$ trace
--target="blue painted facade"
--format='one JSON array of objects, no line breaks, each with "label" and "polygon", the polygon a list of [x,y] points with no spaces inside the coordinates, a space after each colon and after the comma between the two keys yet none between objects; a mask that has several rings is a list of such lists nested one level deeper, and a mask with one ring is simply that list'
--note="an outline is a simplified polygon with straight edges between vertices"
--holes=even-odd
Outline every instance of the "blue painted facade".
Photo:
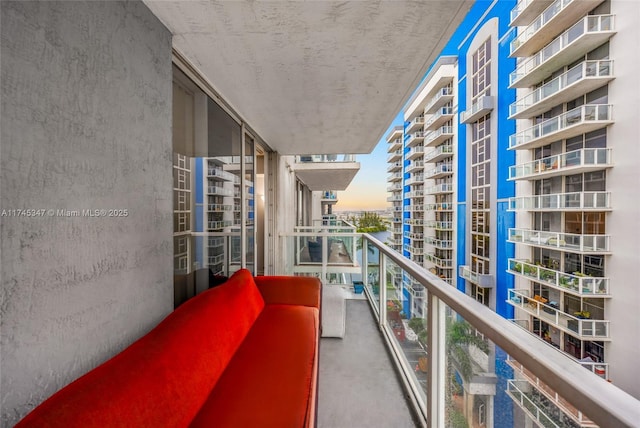
[{"label": "blue painted facade", "polygon": [[[507,150],[509,138],[515,131],[515,120],[508,120],[509,105],[515,101],[516,91],[508,88],[509,73],[515,69],[516,61],[509,57],[509,44],[514,34],[509,26],[511,10],[517,5],[515,0],[477,1],[444,47],[441,56],[454,56],[458,58],[457,94],[458,114],[467,110],[467,61],[471,59],[471,45],[476,35],[486,23],[497,18],[498,34],[498,49],[491,52],[491,67],[497,67],[497,82],[492,82],[491,94],[494,98],[494,108],[490,115],[497,120],[497,132],[492,133],[491,143],[493,147],[491,160],[492,178],[497,177],[497,181],[491,183],[495,199],[491,200],[491,245],[496,251],[496,269],[492,273],[495,279],[495,287],[490,291],[495,294],[495,312],[506,318],[513,318],[513,307],[506,303],[509,288],[513,288],[514,277],[507,273],[507,260],[515,254],[514,244],[508,243],[508,229],[515,226],[515,213],[507,211],[509,197],[515,196],[515,183],[507,180],[509,167],[515,164],[515,152]],[[471,231],[471,226],[467,224],[468,205],[466,197],[471,181],[469,160],[467,156],[467,138],[472,126],[461,123],[458,116],[457,137],[455,157],[457,219],[455,232],[457,264],[454,275],[458,273],[458,266],[471,264],[467,257],[470,251],[466,244],[466,238]],[[514,426],[513,403],[506,393],[506,380],[513,377],[512,370],[506,363],[506,353],[496,347],[495,354],[495,371],[499,378],[493,402],[493,427]],[[462,292],[466,289],[465,281],[459,276],[456,285]],[[436,63],[436,59],[426,74],[426,79]],[[403,206],[411,203],[406,197]],[[409,213],[404,212],[403,218],[408,218]],[[403,254],[408,257],[408,252],[403,250]],[[405,194],[410,190],[405,186]],[[406,224],[403,230],[409,230]],[[404,243],[410,242],[405,238]]]}]

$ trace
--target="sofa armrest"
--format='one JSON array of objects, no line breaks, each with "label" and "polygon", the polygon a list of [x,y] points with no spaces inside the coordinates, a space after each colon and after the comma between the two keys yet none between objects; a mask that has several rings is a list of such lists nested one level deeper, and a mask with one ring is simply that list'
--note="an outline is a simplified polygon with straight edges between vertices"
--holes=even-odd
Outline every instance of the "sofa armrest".
[{"label": "sofa armrest", "polygon": [[261,293],[266,304],[292,304],[320,308],[322,282],[318,278],[308,277],[286,276],[256,276],[254,279],[257,286]]}]

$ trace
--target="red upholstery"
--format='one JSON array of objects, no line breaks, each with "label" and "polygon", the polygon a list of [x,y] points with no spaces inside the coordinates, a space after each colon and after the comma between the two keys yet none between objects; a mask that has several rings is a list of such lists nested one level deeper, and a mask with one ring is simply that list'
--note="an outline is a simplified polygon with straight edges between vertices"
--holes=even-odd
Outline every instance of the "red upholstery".
[{"label": "red upholstery", "polygon": [[191,426],[204,428],[217,427],[221,428],[258,427],[264,428],[299,427],[308,426],[304,423],[313,416],[308,414],[308,402],[312,394],[315,359],[319,319],[318,309],[303,306],[283,305],[267,305],[231,362]]},{"label": "red upholstery", "polygon": [[[277,427],[312,426],[314,421],[319,325],[319,313],[313,296],[320,293],[320,282],[302,281],[309,284],[294,291],[279,291],[277,285],[279,281],[287,288],[294,287],[296,281],[283,277],[277,281],[262,278],[268,301],[284,299],[283,304],[266,304],[248,270],[239,270],[225,284],[207,291],[184,303],[150,332],[110,360],[63,388],[27,415],[16,427],[164,427],[211,426],[246,426]],[[301,304],[296,305],[296,298],[301,299]]]},{"label": "red upholstery", "polygon": [[274,276],[257,276],[255,281],[266,303],[294,304],[314,307],[319,308],[321,296],[321,283],[319,279],[314,277]]}]

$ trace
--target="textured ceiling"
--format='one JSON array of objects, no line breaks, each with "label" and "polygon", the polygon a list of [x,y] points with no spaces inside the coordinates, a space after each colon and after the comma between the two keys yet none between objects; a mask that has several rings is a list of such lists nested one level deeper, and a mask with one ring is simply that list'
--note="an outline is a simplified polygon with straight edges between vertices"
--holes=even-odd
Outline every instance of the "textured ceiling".
[{"label": "textured ceiling", "polygon": [[148,6],[174,34],[173,46],[203,74],[216,90],[265,141],[269,146],[283,154],[370,153],[419,82],[473,2],[460,0],[392,1],[164,1],[144,0]]}]

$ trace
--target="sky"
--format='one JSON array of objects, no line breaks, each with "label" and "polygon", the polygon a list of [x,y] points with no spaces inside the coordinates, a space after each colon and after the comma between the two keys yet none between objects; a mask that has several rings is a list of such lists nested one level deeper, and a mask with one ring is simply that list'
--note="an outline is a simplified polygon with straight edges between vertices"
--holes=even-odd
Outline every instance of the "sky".
[{"label": "sky", "polygon": [[399,112],[378,143],[372,153],[356,155],[356,159],[360,164],[360,169],[347,189],[344,191],[338,191],[338,201],[334,208],[335,211],[380,210],[388,208],[391,204],[386,200],[389,195],[386,190],[389,185],[387,181],[388,174],[387,169],[388,165],[387,160],[388,155],[386,138],[391,129],[395,126],[403,125],[402,112]]}]

